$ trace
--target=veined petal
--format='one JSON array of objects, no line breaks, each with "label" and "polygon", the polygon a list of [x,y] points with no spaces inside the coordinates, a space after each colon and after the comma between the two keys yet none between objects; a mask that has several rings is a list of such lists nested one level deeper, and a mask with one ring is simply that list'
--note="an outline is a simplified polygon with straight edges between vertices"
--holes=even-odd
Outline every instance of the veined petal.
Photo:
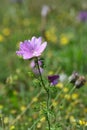
[{"label": "veined petal", "polygon": [[24,53],[23,55],[23,59],[30,59],[34,56],[32,54],[28,53]]},{"label": "veined petal", "polygon": [[38,49],[40,46],[42,42],[42,37],[40,37],[36,39],[35,44],[35,49]]},{"label": "veined petal", "polygon": [[47,45],[47,42],[45,42],[41,45],[40,46],[38,50],[36,50],[39,54],[43,52]]},{"label": "veined petal", "polygon": [[42,38],[41,37],[37,38],[36,37],[32,37],[30,44],[32,46],[32,50],[33,48],[34,50],[40,47],[42,40]]},{"label": "veined petal", "polygon": [[30,48],[30,44],[27,40],[25,41],[23,42],[25,43],[20,43],[20,50],[23,51],[21,50],[26,51],[30,51],[28,49]]},{"label": "veined petal", "polygon": [[22,56],[23,55],[23,51],[16,51],[16,53],[18,56]]}]

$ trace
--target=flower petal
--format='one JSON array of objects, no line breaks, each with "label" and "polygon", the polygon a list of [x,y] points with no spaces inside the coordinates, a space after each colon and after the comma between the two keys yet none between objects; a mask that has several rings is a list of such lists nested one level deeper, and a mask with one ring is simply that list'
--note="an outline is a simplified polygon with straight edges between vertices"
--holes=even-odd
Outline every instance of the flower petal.
[{"label": "flower petal", "polygon": [[35,36],[33,37],[32,38],[30,44],[34,50],[35,49],[36,49],[40,47],[42,40],[42,38],[41,37],[37,38]]},{"label": "flower petal", "polygon": [[59,75],[50,75],[49,77],[48,75],[48,80],[51,84],[52,85],[56,85],[58,83]]},{"label": "flower petal", "polygon": [[30,59],[34,56],[30,53],[24,53],[23,55],[23,59]]},{"label": "flower petal", "polygon": [[47,42],[45,42],[41,45],[40,46],[38,50],[36,50],[39,54],[43,52],[47,45]]}]

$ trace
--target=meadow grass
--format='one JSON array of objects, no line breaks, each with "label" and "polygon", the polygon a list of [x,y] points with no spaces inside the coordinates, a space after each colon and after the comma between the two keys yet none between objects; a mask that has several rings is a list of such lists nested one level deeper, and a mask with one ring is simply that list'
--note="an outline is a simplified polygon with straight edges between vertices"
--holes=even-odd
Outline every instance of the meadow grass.
[{"label": "meadow grass", "polygon": [[[37,37],[42,36],[44,41],[45,40],[48,42],[47,47],[42,57],[44,58],[44,64],[45,64],[43,77],[44,82],[48,85],[47,76],[50,75],[58,74],[61,76],[62,74],[66,76],[66,79],[63,81],[59,81],[58,84],[50,89],[50,106],[49,104],[50,112],[51,130],[87,130],[87,101],[86,97],[87,93],[87,83],[80,89],[75,89],[71,94],[70,92],[74,86],[68,82],[68,78],[72,73],[73,71],[77,71],[81,75],[87,76],[87,54],[86,56],[87,48],[87,21],[79,21],[77,18],[79,11],[86,10],[85,3],[87,1],[80,2],[77,0],[70,1],[68,0],[66,2],[62,0],[57,1],[49,0],[45,1],[41,0],[42,1],[36,0],[38,1],[30,0],[31,1],[25,0],[22,4],[15,2],[12,3],[10,0],[3,0],[0,4],[0,130],[48,130],[46,118],[46,95],[45,91],[41,87],[40,82],[33,73],[30,67],[30,61],[24,60],[16,55],[16,50],[18,50],[20,41],[23,41],[27,39],[31,39],[32,35]],[[44,26],[41,15],[41,9],[44,4],[48,5],[50,7],[50,11],[47,16],[45,20],[46,20]],[[43,34],[42,25],[44,30],[44,36]]]}]

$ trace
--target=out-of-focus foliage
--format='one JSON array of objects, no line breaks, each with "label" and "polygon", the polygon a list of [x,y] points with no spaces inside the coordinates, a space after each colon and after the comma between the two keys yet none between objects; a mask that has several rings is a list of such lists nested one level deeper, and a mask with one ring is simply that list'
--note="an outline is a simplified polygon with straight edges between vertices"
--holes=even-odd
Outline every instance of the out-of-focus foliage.
[{"label": "out-of-focus foliage", "polygon": [[[45,107],[45,103],[41,101],[46,98],[44,92],[38,97],[35,96],[40,93],[41,90],[39,81],[35,79],[35,74],[34,76],[30,67],[30,61],[25,61],[21,58],[16,56],[16,51],[19,46],[19,42],[27,39],[31,39],[32,36],[43,36],[43,41],[47,40],[48,43],[47,48],[43,56],[45,60],[45,67],[44,76],[46,77],[50,74],[57,74],[57,73],[66,75],[68,77],[72,71],[76,70],[77,71],[86,77],[87,73],[87,21],[80,21],[78,18],[79,12],[83,11],[87,11],[87,1],[85,0],[82,1],[78,0],[36,0],[24,0],[21,2],[17,2],[17,0],[4,0],[0,2],[0,118],[2,119],[0,122],[0,127],[2,127],[2,120],[5,128],[9,126],[16,118],[19,115],[26,109],[28,104],[30,104],[29,108],[21,118],[15,123],[10,126],[9,130],[24,130],[30,128],[36,119],[37,122],[35,126],[36,130],[44,130],[44,125],[46,124],[46,120],[42,113],[42,109],[38,107],[40,102],[42,107]],[[79,130],[87,127],[87,115],[86,117],[87,109],[87,101],[86,97],[87,93],[86,85],[79,90],[77,90],[71,95],[67,92],[73,87],[69,84],[65,86],[65,83],[61,82],[56,86],[55,90],[52,94],[52,108],[57,114],[57,119],[54,114],[52,118],[55,118],[59,124],[54,124],[55,120],[51,120],[56,130],[62,129]],[[50,10],[47,14],[47,16],[43,18],[41,15],[41,10],[43,5],[47,5]],[[61,99],[66,99],[65,107],[59,106]],[[58,97],[60,99],[54,100],[59,92],[63,87],[63,93]]]}]

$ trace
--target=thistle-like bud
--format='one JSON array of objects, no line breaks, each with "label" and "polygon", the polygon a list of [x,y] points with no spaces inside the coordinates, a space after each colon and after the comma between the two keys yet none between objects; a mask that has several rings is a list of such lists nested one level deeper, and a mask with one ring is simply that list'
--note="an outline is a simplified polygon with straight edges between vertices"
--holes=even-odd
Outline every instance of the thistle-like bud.
[{"label": "thistle-like bud", "polygon": [[75,84],[76,88],[80,88],[81,87],[85,84],[86,80],[84,76],[80,76],[76,81]]},{"label": "thistle-like bud", "polygon": [[79,77],[79,74],[77,72],[73,72],[71,76],[69,78],[69,82],[74,84]]}]

